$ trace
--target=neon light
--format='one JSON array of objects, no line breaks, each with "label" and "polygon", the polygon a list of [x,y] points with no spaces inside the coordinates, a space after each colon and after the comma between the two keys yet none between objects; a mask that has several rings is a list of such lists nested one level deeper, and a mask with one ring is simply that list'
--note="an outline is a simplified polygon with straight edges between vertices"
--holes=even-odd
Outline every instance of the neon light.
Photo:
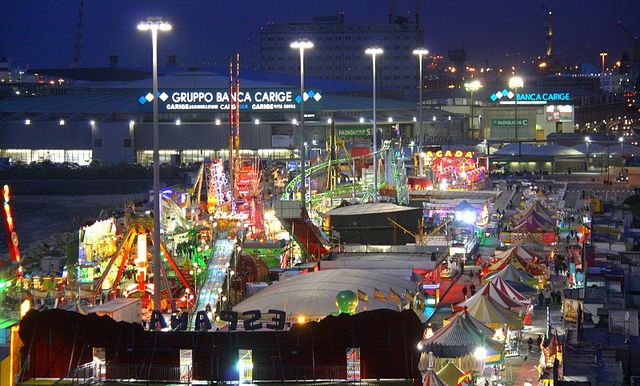
[{"label": "neon light", "polygon": [[5,238],[8,250],[11,257],[13,261],[20,261],[20,255],[18,247],[19,242],[17,234],[15,231],[15,226],[11,211],[10,204],[9,206],[10,198],[10,191],[8,185],[4,185],[2,190],[3,204],[2,208],[4,220],[5,230]]}]

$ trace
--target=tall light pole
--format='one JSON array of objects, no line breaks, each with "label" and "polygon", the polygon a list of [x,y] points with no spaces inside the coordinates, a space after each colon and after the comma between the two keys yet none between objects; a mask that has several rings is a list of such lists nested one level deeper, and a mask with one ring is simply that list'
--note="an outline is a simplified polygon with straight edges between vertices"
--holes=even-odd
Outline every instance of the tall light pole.
[{"label": "tall light pole", "polygon": [[161,260],[160,253],[160,199],[159,142],[158,103],[157,45],[157,41],[158,31],[168,31],[172,29],[172,26],[160,17],[150,17],[138,24],[137,28],[141,31],[151,31],[152,49],[153,109],[153,247],[154,303],[154,310],[160,310],[161,302],[161,293],[160,288],[161,284],[160,273]]},{"label": "tall light pole", "polygon": [[521,154],[521,145],[518,139],[518,113],[517,109],[518,101],[518,89],[522,88],[524,83],[522,78],[518,76],[514,76],[509,79],[509,88],[515,90],[515,105],[514,103],[515,109],[515,138],[519,145],[519,157]]},{"label": "tall light pole", "polygon": [[599,54],[601,58],[601,73],[604,74],[605,72],[605,59],[608,54],[607,52],[602,52]]},{"label": "tall light pole", "polygon": [[428,55],[429,51],[423,48],[420,48],[413,50],[413,54],[418,56],[419,64],[419,128],[418,132],[420,137],[418,143],[419,149],[422,149],[424,139],[423,126],[423,116],[422,112],[423,104],[423,56]]},{"label": "tall light pole", "polygon": [[586,150],[586,156],[585,171],[588,171],[589,165],[589,147],[591,140],[589,136],[585,136]]},{"label": "tall light pole", "polygon": [[623,144],[624,146],[624,137],[620,136],[622,137],[617,138],[620,143],[620,164],[621,172],[623,171],[624,165],[623,150],[624,152]]},{"label": "tall light pole", "polygon": [[464,87],[466,91],[470,93],[470,125],[471,135],[474,131],[474,106],[473,99],[474,93],[478,91],[482,86],[481,82],[477,80],[472,80],[474,81],[464,83]]},{"label": "tall light pole", "polygon": [[[306,153],[305,144],[304,111],[305,94],[304,87],[304,53],[305,49],[310,49],[314,46],[312,42],[305,40],[299,40],[291,43],[290,48],[299,50],[300,60],[300,119],[302,151],[301,149],[301,171],[302,183],[301,187],[302,203],[306,210],[306,180],[305,173]],[[295,139],[295,133],[294,135],[294,141]],[[295,131],[295,124],[294,129]]]},{"label": "tall light pole", "polygon": [[371,55],[372,59],[372,78],[373,92],[372,90],[373,98],[373,151],[372,158],[373,162],[374,184],[374,198],[377,198],[378,194],[378,184],[377,161],[377,143],[376,100],[376,59],[377,55],[381,55],[383,53],[383,49],[378,47],[370,47],[365,50],[365,54]]}]

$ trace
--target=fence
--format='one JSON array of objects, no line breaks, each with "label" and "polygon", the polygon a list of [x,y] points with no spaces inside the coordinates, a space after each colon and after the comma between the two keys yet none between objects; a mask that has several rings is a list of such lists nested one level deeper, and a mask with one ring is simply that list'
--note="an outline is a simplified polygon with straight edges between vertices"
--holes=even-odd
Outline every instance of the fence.
[{"label": "fence", "polygon": [[[102,382],[144,382],[189,383],[193,380],[210,381],[217,381],[219,380],[198,376],[193,379],[193,375],[199,373],[195,367],[188,366],[119,364],[108,363],[94,364],[90,362],[75,368],[71,375],[72,385],[87,385]],[[253,381],[280,381],[297,382],[320,381],[345,381],[347,376],[347,366],[274,366],[253,366]],[[219,379],[223,382],[228,379]]]}]

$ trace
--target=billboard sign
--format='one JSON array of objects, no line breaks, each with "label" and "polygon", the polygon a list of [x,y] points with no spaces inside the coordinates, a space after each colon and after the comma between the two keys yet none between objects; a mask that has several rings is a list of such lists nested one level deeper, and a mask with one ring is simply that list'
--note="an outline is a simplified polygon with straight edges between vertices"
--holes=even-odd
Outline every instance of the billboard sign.
[{"label": "billboard sign", "polygon": [[[301,95],[295,88],[253,88],[243,90],[238,93],[231,92],[227,89],[195,89],[159,90],[157,95],[160,112],[185,111],[227,111],[234,108],[237,101],[240,110],[251,111],[296,111],[304,97],[305,103],[305,109],[311,111],[320,109],[323,96],[318,90],[309,89]],[[144,106],[151,103],[154,99],[154,94],[142,91],[137,100],[140,106]]]},{"label": "billboard sign", "polygon": [[336,127],[336,136],[343,139],[372,139],[372,127]]},{"label": "billboard sign", "polygon": [[569,105],[549,105],[545,107],[545,120],[548,122],[573,122],[573,106]]},{"label": "billboard sign", "polygon": [[546,104],[550,102],[568,102],[571,98],[570,92],[543,92],[539,93],[535,92],[520,92],[516,93],[507,89],[503,89],[490,95],[490,101],[502,104],[515,104],[516,98],[518,104],[527,105]]},{"label": "billboard sign", "polygon": [[[492,126],[493,128],[502,127],[506,127],[515,128],[516,124],[516,120],[514,119],[492,119]],[[518,119],[517,122],[519,127],[528,127],[529,121],[528,119],[524,118],[520,119]]]},{"label": "billboard sign", "polygon": [[346,354],[347,368],[347,381],[352,382],[361,380],[361,369],[360,352],[360,348],[347,348]]},{"label": "billboard sign", "polygon": [[563,308],[562,306],[563,316],[564,321],[577,322],[578,318],[578,309],[583,304],[581,300],[565,298],[563,302]]}]

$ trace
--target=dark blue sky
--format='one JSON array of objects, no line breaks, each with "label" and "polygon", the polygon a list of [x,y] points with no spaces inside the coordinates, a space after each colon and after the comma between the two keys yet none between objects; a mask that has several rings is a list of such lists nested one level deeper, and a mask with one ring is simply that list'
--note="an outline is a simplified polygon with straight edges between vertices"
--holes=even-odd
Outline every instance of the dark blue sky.
[{"label": "dark blue sky", "polygon": [[[81,66],[105,66],[109,54],[119,55],[122,66],[140,67],[148,65],[150,53],[149,36],[136,30],[137,22],[149,15],[163,16],[173,24],[175,30],[160,37],[160,61],[168,54],[177,54],[180,66],[204,63],[223,64],[230,52],[239,50],[245,64],[257,63],[259,48],[260,28],[270,21],[281,23],[310,21],[313,15],[329,15],[344,11],[348,23],[387,22],[388,0],[168,0],[160,1],[138,0],[85,0]],[[432,52],[445,53],[447,49],[466,47],[470,61],[499,63],[506,53],[521,53],[528,56],[542,54],[544,50],[543,3],[554,12],[555,50],[558,55],[582,62],[598,63],[598,51],[609,50],[611,60],[629,47],[615,23],[622,19],[633,34],[640,35],[640,0],[420,0],[426,45]],[[15,66],[42,67],[67,66],[71,60],[76,26],[79,0],[1,0],[0,5],[0,56],[9,57]],[[396,0],[396,14],[414,13],[414,0]]]}]

